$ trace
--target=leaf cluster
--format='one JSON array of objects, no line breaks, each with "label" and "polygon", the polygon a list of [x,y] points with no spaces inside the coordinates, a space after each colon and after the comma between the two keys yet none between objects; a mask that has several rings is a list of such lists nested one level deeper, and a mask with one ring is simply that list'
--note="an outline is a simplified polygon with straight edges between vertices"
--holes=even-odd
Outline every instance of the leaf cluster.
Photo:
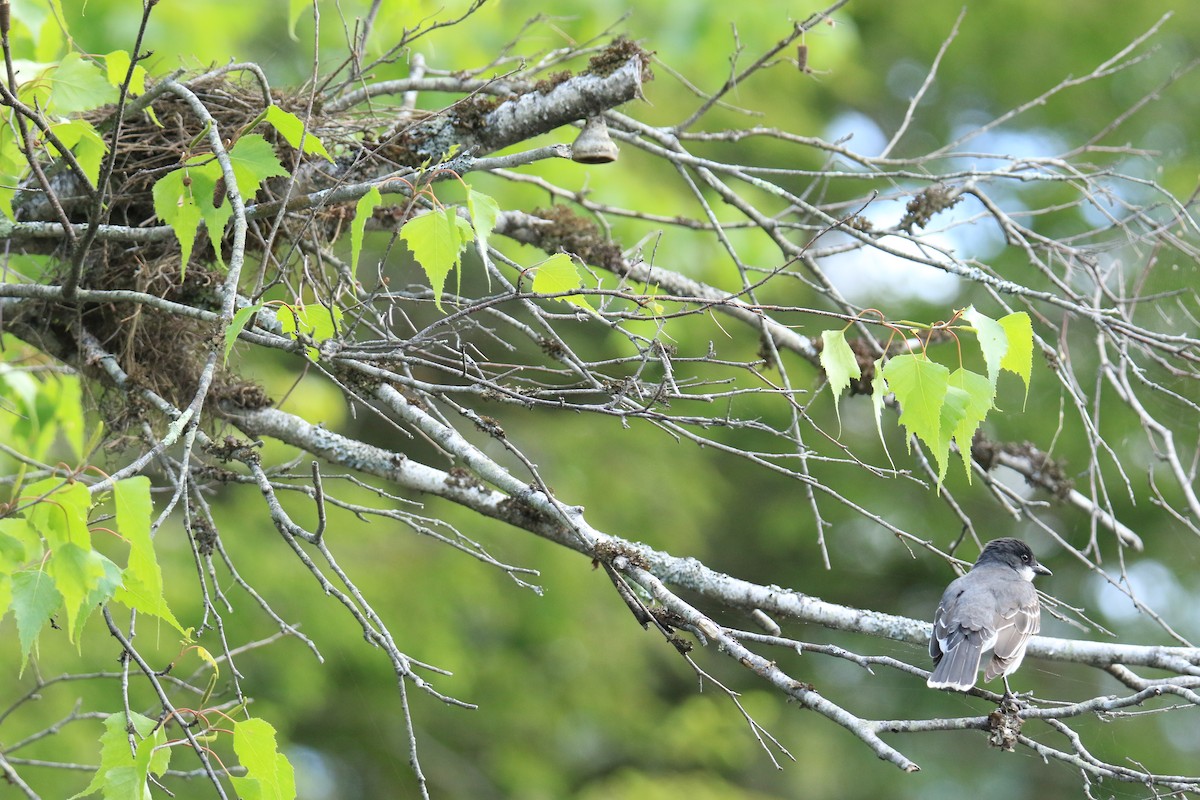
[{"label": "leaf cluster", "polygon": [[[882,427],[882,412],[890,392],[900,408],[899,422],[909,434],[924,442],[938,463],[938,482],[945,478],[952,443],[961,457],[968,482],[971,478],[971,447],[976,433],[990,412],[996,409],[997,384],[1001,370],[1020,376],[1028,392],[1032,366],[1032,325],[1026,312],[1015,312],[994,320],[970,306],[954,315],[968,325],[941,324],[937,329],[950,335],[956,343],[961,332],[973,332],[987,369],[983,375],[959,363],[953,370],[929,358],[927,338],[919,351],[880,356],[874,363],[872,399],[877,428],[886,450]],[[823,331],[820,361],[836,399],[862,371],[857,358],[845,338],[845,329]]]}]

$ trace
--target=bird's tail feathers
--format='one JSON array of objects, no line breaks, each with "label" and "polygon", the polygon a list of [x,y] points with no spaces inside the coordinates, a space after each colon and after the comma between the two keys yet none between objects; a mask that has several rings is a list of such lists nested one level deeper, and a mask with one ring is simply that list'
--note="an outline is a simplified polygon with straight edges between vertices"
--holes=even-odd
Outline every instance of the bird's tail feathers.
[{"label": "bird's tail feathers", "polygon": [[981,661],[982,648],[968,641],[962,641],[952,649],[945,653],[936,666],[927,683],[930,688],[949,689],[960,691],[968,691],[975,685]]}]

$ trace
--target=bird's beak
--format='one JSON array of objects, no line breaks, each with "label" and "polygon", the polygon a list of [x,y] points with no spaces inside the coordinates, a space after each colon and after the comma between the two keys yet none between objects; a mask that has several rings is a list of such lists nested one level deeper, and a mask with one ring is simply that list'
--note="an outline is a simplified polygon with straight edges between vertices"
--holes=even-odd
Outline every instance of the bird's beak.
[{"label": "bird's beak", "polygon": [[1044,566],[1039,563],[1033,566],[1033,570],[1035,574],[1044,575],[1048,576],[1053,574],[1051,570]]}]

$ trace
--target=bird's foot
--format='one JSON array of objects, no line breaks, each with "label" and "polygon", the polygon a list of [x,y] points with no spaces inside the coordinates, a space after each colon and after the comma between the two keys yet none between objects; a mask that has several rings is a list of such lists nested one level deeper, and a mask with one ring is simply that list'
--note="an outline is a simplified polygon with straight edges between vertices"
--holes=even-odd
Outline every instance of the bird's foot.
[{"label": "bird's foot", "polygon": [[1000,703],[1000,709],[1005,713],[1018,713],[1022,710],[1030,706],[1030,700],[1033,696],[1033,692],[1017,693],[1008,690],[1002,695]]},{"label": "bird's foot", "polygon": [[1010,686],[1006,676],[1003,678],[1005,691],[1002,697],[1002,703],[1010,701],[1020,707],[1028,705],[1028,700],[1033,697],[1033,692],[1018,693],[1013,691]]}]

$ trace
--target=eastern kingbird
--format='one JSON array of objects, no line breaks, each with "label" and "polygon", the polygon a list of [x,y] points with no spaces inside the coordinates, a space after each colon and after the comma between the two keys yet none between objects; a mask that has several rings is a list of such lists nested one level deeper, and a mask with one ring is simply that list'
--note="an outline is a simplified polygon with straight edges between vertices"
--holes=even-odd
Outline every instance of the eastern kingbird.
[{"label": "eastern kingbird", "polygon": [[985,672],[985,680],[1003,677],[1007,694],[1012,694],[1006,678],[1021,665],[1029,638],[1040,630],[1040,604],[1032,581],[1035,575],[1051,575],[1051,571],[1040,564],[1027,544],[1015,538],[1000,538],[989,542],[969,572],[950,583],[942,597],[935,614],[929,648],[935,667],[927,682],[928,687],[968,691],[975,685],[983,656],[989,650],[993,653]]}]

